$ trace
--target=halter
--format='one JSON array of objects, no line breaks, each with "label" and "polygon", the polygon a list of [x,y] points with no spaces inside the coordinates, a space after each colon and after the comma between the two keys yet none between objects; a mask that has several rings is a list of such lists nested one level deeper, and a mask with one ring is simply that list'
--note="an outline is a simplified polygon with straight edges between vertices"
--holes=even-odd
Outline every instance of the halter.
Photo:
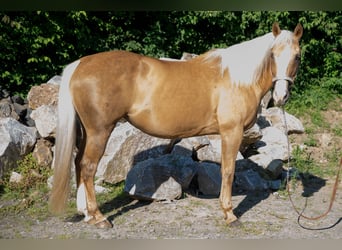
[{"label": "halter", "polygon": [[294,84],[294,79],[290,77],[286,76],[282,76],[284,77],[275,77],[272,79],[272,83],[274,84],[278,81],[280,80],[284,80],[288,82],[290,87],[291,86]]}]

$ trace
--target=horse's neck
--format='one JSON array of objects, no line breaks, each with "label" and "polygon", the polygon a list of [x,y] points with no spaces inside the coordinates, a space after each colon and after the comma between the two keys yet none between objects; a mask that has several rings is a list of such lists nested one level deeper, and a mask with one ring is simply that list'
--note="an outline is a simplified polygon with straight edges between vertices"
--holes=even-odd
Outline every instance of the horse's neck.
[{"label": "horse's neck", "polygon": [[272,87],[272,75],[270,50],[272,42],[274,41],[274,37],[272,33],[267,34],[250,41],[250,46],[254,46],[254,50],[258,53],[258,58],[255,64],[255,68],[253,69],[254,75],[253,80],[254,78],[254,84],[259,91],[259,95],[261,99]]}]

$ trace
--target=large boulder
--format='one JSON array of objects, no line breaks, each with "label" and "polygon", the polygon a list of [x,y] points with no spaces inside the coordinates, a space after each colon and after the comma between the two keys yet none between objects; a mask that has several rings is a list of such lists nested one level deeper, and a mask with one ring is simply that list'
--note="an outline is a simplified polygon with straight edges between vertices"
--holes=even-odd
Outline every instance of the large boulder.
[{"label": "large boulder", "polygon": [[138,163],[129,171],[125,183],[124,190],[131,196],[138,199],[149,200],[172,200],[180,198],[182,193],[182,190],[187,189],[193,177],[197,173],[198,163],[187,157],[168,154],[157,158],[152,159],[152,158]]},{"label": "large boulder", "polygon": [[252,161],[262,168],[268,173],[268,177],[272,179],[277,179],[281,174],[283,166],[283,162],[288,160],[291,152],[291,146],[288,145],[288,140],[287,135],[285,135],[283,131],[277,128],[273,127],[267,127],[262,130],[263,134],[262,139],[254,144],[254,150],[258,154],[253,154],[247,158]]},{"label": "large boulder", "polygon": [[37,136],[37,130],[31,127],[27,127],[12,118],[1,118],[0,121],[0,177],[1,179],[6,171],[13,169],[17,166],[17,161],[27,154],[31,152],[35,144]]},{"label": "large boulder", "polygon": [[169,142],[167,139],[162,139],[150,136],[142,132],[138,129],[134,127],[127,122],[123,123],[119,123],[112,132],[108,141],[104,154],[99,163],[96,176],[106,182],[114,184],[125,180],[127,173],[132,167],[132,166],[141,161],[151,158],[155,158],[163,155]]},{"label": "large boulder", "polygon": [[288,134],[292,134],[294,133],[301,134],[305,132],[304,127],[300,120],[298,119],[294,116],[286,112],[283,113],[282,109],[281,109],[277,107],[273,107],[268,109],[263,110],[262,116],[264,116],[266,120],[270,122],[272,127],[277,128],[284,131],[285,126],[284,113],[285,113],[286,124],[287,126]]},{"label": "large boulder", "polygon": [[44,83],[44,84],[33,86],[30,90],[27,97],[29,105],[29,108],[34,110],[43,105],[49,105],[56,106],[58,102],[58,99],[59,85],[55,84]]},{"label": "large boulder", "polygon": [[244,191],[261,191],[270,189],[272,190],[276,190],[280,188],[281,182],[279,179],[275,180],[267,180],[261,177],[261,176],[257,171],[250,169],[242,172],[236,172],[235,175],[233,187],[234,190],[239,192]]},{"label": "large boulder", "polygon": [[35,122],[36,127],[41,137],[46,138],[52,137],[54,138],[56,133],[57,119],[57,106],[49,105],[43,105],[38,107],[36,108],[38,109],[33,110],[30,116]]},{"label": "large boulder", "polygon": [[212,163],[204,162],[199,165],[197,173],[197,177],[198,189],[203,195],[214,196],[219,196],[221,187],[221,170],[220,165]]}]

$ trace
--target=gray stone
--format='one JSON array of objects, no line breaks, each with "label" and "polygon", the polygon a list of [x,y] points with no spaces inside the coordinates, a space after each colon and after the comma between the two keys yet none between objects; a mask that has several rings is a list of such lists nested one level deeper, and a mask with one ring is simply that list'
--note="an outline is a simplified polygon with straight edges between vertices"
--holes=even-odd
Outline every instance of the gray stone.
[{"label": "gray stone", "polygon": [[21,124],[13,118],[2,118],[0,121],[0,178],[2,178],[3,174],[10,169],[14,169],[17,165],[17,161],[27,154],[31,151],[36,141],[37,134],[37,130],[35,128],[27,127]]},{"label": "gray stone", "polygon": [[[210,135],[206,136],[202,136],[183,139],[180,143],[176,145],[172,153],[185,155],[190,157],[193,156],[194,152],[196,157],[198,161],[203,162],[211,162],[219,164],[221,163],[221,139],[219,135]],[[236,160],[244,158],[239,151]],[[178,148],[177,146],[182,147]]]},{"label": "gray stone", "polygon": [[[271,123],[272,127],[277,128],[283,131],[285,131],[285,124],[283,112],[280,108],[276,107],[272,107],[263,111],[262,116]],[[301,121],[294,116],[286,112],[285,113],[285,117],[287,126],[288,134],[291,134],[296,133],[301,134],[305,132],[304,127]]]},{"label": "gray stone", "polygon": [[9,183],[19,183],[23,180],[23,176],[19,173],[13,171],[11,174],[9,181]]},{"label": "gray stone", "polygon": [[128,172],[124,189],[129,195],[137,199],[150,200],[172,200],[180,198],[183,189],[187,189],[194,175],[196,174],[198,163],[193,161],[189,158],[181,156],[176,156],[168,154],[154,159],[149,159],[138,163]]},{"label": "gray stone", "polygon": [[56,133],[57,119],[57,107],[55,106],[47,105],[43,105],[32,111],[31,116],[30,114],[31,117],[35,122],[36,127],[40,135],[44,138],[54,138]]},{"label": "gray stone", "polygon": [[290,154],[292,149],[290,145],[290,152],[289,152],[287,136],[280,129],[273,127],[269,127],[262,129],[263,135],[261,140],[254,144],[254,146],[258,154],[251,155],[247,158],[263,168],[270,179],[277,179],[280,175],[282,170],[283,162],[288,160]]},{"label": "gray stone", "polygon": [[244,152],[248,147],[250,145],[256,142],[262,138],[263,136],[262,132],[258,124],[256,122],[253,126],[244,132],[243,139],[240,147],[240,151]]},{"label": "gray stone", "polygon": [[8,98],[0,100],[0,118],[4,118],[11,117],[15,119],[15,120],[19,120],[20,117],[19,116],[15,111],[15,107],[10,98]]},{"label": "gray stone", "polygon": [[274,180],[278,179],[281,175],[283,170],[283,161],[278,159],[275,159],[271,161],[265,169],[266,172],[271,179]]},{"label": "gray stone", "polygon": [[201,152],[202,149],[205,148],[210,145],[210,142],[207,136],[198,136],[196,137],[192,137],[180,139],[179,140],[174,146],[171,152],[173,154],[185,156],[189,157],[193,157],[195,153],[197,155],[195,156],[199,158],[199,160],[204,160],[199,157],[198,152]]},{"label": "gray stone", "polygon": [[204,163],[206,162],[200,164],[198,168],[197,177],[198,187],[200,192],[205,195],[214,196],[219,196],[221,187],[221,169],[219,165],[212,163]]},{"label": "gray stone", "polygon": [[264,179],[260,176],[258,172],[251,170],[245,170],[247,171],[237,172],[235,174],[234,185],[234,189],[235,188],[239,190],[250,191],[260,191],[265,190],[269,188],[269,182]]},{"label": "gray stone", "polygon": [[106,182],[114,184],[125,180],[128,172],[132,167],[134,165],[141,161],[151,158],[155,158],[163,155],[170,140],[153,137],[146,134],[131,125],[127,122],[123,123],[120,123],[112,132],[107,144],[104,154],[99,163],[96,177],[102,179]]},{"label": "gray stone", "polygon": [[257,164],[251,160],[249,159],[240,159],[235,162],[235,170],[236,172],[240,172],[251,169],[256,169],[258,168],[258,164]]},{"label": "gray stone", "polygon": [[260,154],[264,154],[269,155],[274,159],[279,159],[285,161],[288,159],[292,149],[290,144],[290,148],[289,150],[288,140],[287,136],[280,130],[276,128],[272,127],[268,127],[262,130],[263,134],[263,136],[261,140],[255,144],[255,146]]},{"label": "gray stone", "polygon": [[272,190],[279,190],[281,187],[281,179],[276,179],[278,180],[273,180],[268,182],[269,184],[269,188]]}]

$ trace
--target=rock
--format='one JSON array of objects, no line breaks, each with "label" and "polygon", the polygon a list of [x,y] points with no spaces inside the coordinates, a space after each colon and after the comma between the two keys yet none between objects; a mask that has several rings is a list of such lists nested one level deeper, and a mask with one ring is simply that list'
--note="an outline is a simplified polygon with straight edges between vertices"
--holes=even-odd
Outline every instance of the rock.
[{"label": "rock", "polygon": [[251,169],[253,170],[258,169],[258,164],[249,159],[240,159],[235,162],[235,170],[236,172],[240,172],[245,171]]},{"label": "rock", "polygon": [[13,171],[11,174],[9,181],[9,183],[19,183],[23,180],[23,176],[22,175],[18,173]]},{"label": "rock", "polygon": [[162,139],[150,136],[142,132],[127,122],[124,123],[120,123],[112,132],[107,144],[104,154],[99,163],[96,177],[100,178],[109,183],[115,184],[126,179],[126,175],[133,165],[150,158],[162,156],[169,142],[167,139]]},{"label": "rock", "polygon": [[15,96],[11,97],[12,102],[15,103],[22,105],[26,104],[25,103],[25,98],[24,100],[21,96],[17,95],[13,95]]},{"label": "rock", "polygon": [[152,200],[172,200],[180,198],[183,189],[187,189],[194,175],[196,174],[198,163],[187,157],[168,154],[169,155],[164,155],[154,159],[149,159],[138,163],[128,172],[125,184],[124,191],[126,192],[131,196],[137,199]]},{"label": "rock", "polygon": [[109,189],[101,186],[99,185],[95,185],[94,188],[95,188],[95,192],[99,194],[101,193],[105,193],[109,192]]},{"label": "rock", "polygon": [[197,173],[197,177],[198,187],[200,192],[205,195],[214,196],[219,196],[221,187],[221,169],[219,165],[212,163],[204,163],[204,162],[199,165]]},{"label": "rock", "polygon": [[197,155],[198,160],[204,162],[212,162],[220,164],[221,162],[221,139],[219,135],[209,135],[211,136],[206,136],[208,143],[203,147],[199,147],[196,153]]},{"label": "rock", "polygon": [[[212,162],[220,164],[221,162],[221,139],[219,135],[210,135],[208,136],[203,136],[193,137],[181,139],[181,141],[175,145],[172,154],[184,155],[185,156],[192,157],[196,160],[202,162]],[[243,158],[240,151],[237,156],[237,160]]]},{"label": "rock", "polygon": [[181,155],[189,157],[191,157],[195,160],[200,161],[215,161],[220,162],[221,160],[221,153],[216,151],[208,137],[209,136],[196,136],[194,137],[184,138],[179,141],[174,147],[171,153],[177,155]]},{"label": "rock", "polygon": [[7,98],[10,96],[10,92],[6,89],[4,89],[0,84],[0,99]]},{"label": "rock", "polygon": [[49,105],[56,106],[58,102],[58,99],[59,85],[53,84],[47,84],[45,83],[37,86],[33,86],[30,90],[27,97],[29,105],[29,109],[30,108],[34,110],[43,105]]},{"label": "rock", "polygon": [[55,106],[47,105],[43,105],[34,110],[33,110],[31,114],[31,118],[35,121],[36,127],[40,135],[44,138],[55,137],[57,122],[57,107]]},{"label": "rock", "polygon": [[252,170],[248,170],[241,172],[237,172],[235,173],[234,184],[234,188],[238,190],[249,191],[259,191],[268,189],[270,186],[269,182],[268,182],[261,177],[256,171]]},{"label": "rock", "polygon": [[243,139],[240,147],[240,151],[244,152],[248,147],[250,145],[258,141],[259,140],[263,137],[263,135],[259,126],[256,122],[252,127],[244,132]]},{"label": "rock", "polygon": [[274,190],[279,190],[281,187],[282,180],[280,179],[275,179],[277,180],[273,180],[268,182],[269,184],[269,189]]},{"label": "rock", "polygon": [[284,134],[284,130],[278,128],[272,127],[269,127],[262,129],[262,137],[260,141],[262,141],[266,143],[281,144],[286,144],[287,146],[288,138],[287,140],[287,135]]},{"label": "rock", "polygon": [[10,98],[8,98],[0,100],[0,118],[12,117],[13,118],[16,120],[19,120],[20,117],[19,116],[15,111],[15,108]]},{"label": "rock", "polygon": [[24,105],[17,103],[13,103],[13,106],[16,113],[19,117],[19,119],[21,122],[25,122],[25,119],[27,112],[28,105],[26,104],[22,104]]},{"label": "rock", "polygon": [[278,159],[274,159],[269,163],[265,169],[265,170],[269,177],[273,180],[279,179],[281,175],[283,170],[283,166],[284,164],[282,160]]},{"label": "rock", "polygon": [[290,153],[288,149],[288,144],[287,137],[282,131],[277,128],[272,127],[268,127],[262,130],[263,136],[261,140],[254,144],[254,148],[259,153],[250,156],[247,158],[263,168],[268,175],[269,178],[273,179],[277,179],[281,173],[283,162],[288,160],[289,156],[291,152],[291,146],[290,148]]},{"label": "rock", "polygon": [[51,150],[52,144],[50,141],[43,139],[39,139],[36,144],[33,151],[32,156],[36,159],[38,164],[42,166],[51,166],[51,165],[53,158],[52,152]]},{"label": "rock", "polygon": [[24,124],[30,127],[35,127],[35,122],[31,117],[32,112],[33,110],[29,108],[28,108],[25,116],[23,120]]},{"label": "rock", "polygon": [[21,124],[13,118],[2,118],[0,121],[0,178],[2,178],[3,174],[10,169],[14,169],[17,165],[17,161],[30,152],[31,152],[36,141],[37,134],[37,130],[35,128],[27,127]]},{"label": "rock", "polygon": [[[276,107],[272,107],[263,111],[262,116],[271,123],[272,127],[277,128],[284,131],[284,124],[285,124],[283,112],[280,108]],[[288,134],[292,134],[294,133],[301,134],[305,132],[303,125],[300,120],[295,117],[292,115],[285,112],[285,117],[287,126]]]}]

